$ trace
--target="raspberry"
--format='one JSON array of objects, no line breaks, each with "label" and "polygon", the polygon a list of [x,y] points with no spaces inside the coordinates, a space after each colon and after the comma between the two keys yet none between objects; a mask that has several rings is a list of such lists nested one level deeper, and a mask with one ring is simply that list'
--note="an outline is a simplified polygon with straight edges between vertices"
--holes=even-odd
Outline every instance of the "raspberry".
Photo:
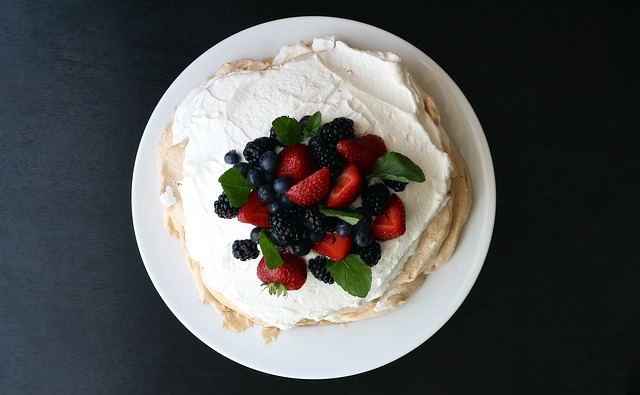
[{"label": "raspberry", "polygon": [[265,152],[274,150],[277,144],[277,141],[271,138],[267,137],[260,137],[247,143],[243,151],[243,155],[249,164],[255,167],[259,167],[260,158]]},{"label": "raspberry", "polygon": [[236,217],[238,213],[239,209],[231,206],[230,202],[226,194],[223,192],[218,198],[214,204],[214,211],[220,218],[229,219]]},{"label": "raspberry", "polygon": [[332,121],[327,123],[322,126],[319,132],[319,136],[326,141],[332,144],[336,144],[339,140],[350,139],[355,138],[355,132],[353,128],[354,121],[350,119],[345,117],[340,117],[335,119]]},{"label": "raspberry", "polygon": [[382,213],[387,207],[389,203],[390,193],[388,189],[385,185],[380,183],[377,183],[372,185],[365,188],[362,192],[362,206],[370,210],[372,215],[378,215]]},{"label": "raspberry", "polygon": [[317,279],[327,284],[333,284],[335,281],[333,277],[326,267],[327,258],[323,256],[318,256],[309,260],[309,269],[313,276]]},{"label": "raspberry", "polygon": [[250,239],[246,239],[242,240],[235,240],[232,245],[232,253],[235,258],[243,261],[257,258],[259,254],[257,244]]}]

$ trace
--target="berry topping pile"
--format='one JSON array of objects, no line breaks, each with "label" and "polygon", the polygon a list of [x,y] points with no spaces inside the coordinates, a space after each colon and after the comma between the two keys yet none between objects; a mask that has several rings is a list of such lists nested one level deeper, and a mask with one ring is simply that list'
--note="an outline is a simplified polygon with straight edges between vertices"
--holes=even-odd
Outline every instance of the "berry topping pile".
[{"label": "berry topping pile", "polygon": [[215,213],[222,219],[234,219],[254,226],[246,238],[232,243],[232,256],[242,261],[255,259],[263,252],[257,267],[257,277],[271,294],[286,296],[288,291],[300,289],[306,283],[308,271],[317,280],[328,285],[336,283],[352,296],[366,297],[371,287],[371,270],[380,260],[383,253],[381,243],[402,236],[406,230],[406,219],[404,206],[399,195],[409,182],[422,182],[426,179],[421,169],[407,157],[388,150],[382,138],[373,134],[357,134],[353,120],[342,116],[322,125],[321,114],[317,112],[297,120],[286,115],[272,121],[268,137],[260,137],[247,143],[240,156],[235,149],[225,154],[224,162],[232,166],[218,178],[224,191],[213,204]]}]

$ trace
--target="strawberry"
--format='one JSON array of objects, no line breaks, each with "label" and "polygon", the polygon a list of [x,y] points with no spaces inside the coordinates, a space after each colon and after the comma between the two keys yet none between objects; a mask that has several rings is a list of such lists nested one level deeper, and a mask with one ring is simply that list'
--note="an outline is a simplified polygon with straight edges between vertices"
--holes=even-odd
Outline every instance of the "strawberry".
[{"label": "strawberry", "polygon": [[288,291],[299,290],[306,281],[308,271],[305,261],[300,257],[283,251],[280,256],[283,260],[283,264],[277,268],[272,270],[267,267],[264,256],[259,262],[257,268],[257,275],[271,295],[275,294],[278,296],[282,295],[286,296]]},{"label": "strawberry", "polygon": [[367,134],[356,138],[337,141],[336,147],[341,157],[347,162],[354,163],[364,178],[371,174],[374,168],[376,160],[388,151],[382,138],[373,134]]},{"label": "strawberry", "polygon": [[270,213],[267,204],[261,201],[258,196],[257,189],[253,189],[250,193],[247,202],[238,210],[237,218],[240,222],[252,224],[258,227],[265,228],[269,228],[268,218]]},{"label": "strawberry", "polygon": [[406,230],[406,219],[404,206],[397,194],[391,194],[388,206],[380,215],[376,216],[371,225],[370,230],[375,240],[384,241],[396,238],[404,234]]},{"label": "strawberry", "polygon": [[313,250],[333,260],[338,261],[346,258],[349,254],[351,247],[351,236],[347,237],[341,236],[334,232],[330,233],[327,233],[321,241],[311,246]]},{"label": "strawberry", "polygon": [[333,208],[343,208],[348,206],[359,196],[363,183],[360,174],[355,164],[349,163],[342,171],[331,190],[325,202],[325,206]]},{"label": "strawberry", "polygon": [[279,154],[279,165],[275,173],[276,178],[285,176],[291,179],[293,183],[297,183],[318,170],[318,166],[314,155],[310,147],[304,144],[295,144],[284,147]]},{"label": "strawberry", "polygon": [[315,172],[294,185],[284,194],[295,203],[302,206],[309,206],[320,203],[326,196],[329,192],[330,186],[330,172],[328,167],[323,167],[323,168]]}]

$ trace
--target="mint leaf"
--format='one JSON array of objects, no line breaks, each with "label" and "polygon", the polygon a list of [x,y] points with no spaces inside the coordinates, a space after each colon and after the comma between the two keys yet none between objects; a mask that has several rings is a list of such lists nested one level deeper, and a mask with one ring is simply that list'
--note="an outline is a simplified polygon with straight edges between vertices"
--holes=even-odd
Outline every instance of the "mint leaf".
[{"label": "mint leaf", "polygon": [[267,268],[271,270],[277,269],[279,267],[284,263],[276,247],[265,230],[261,230],[259,233],[259,243]]},{"label": "mint leaf", "polygon": [[318,133],[321,126],[322,117],[320,112],[318,111],[312,115],[308,118],[304,132],[305,136],[310,137],[315,137]]},{"label": "mint leaf", "polygon": [[418,165],[417,165],[407,157],[397,152],[387,152],[376,160],[375,166],[373,171],[372,176],[384,179],[405,182],[425,182],[425,175]]},{"label": "mint leaf", "polygon": [[232,206],[238,208],[245,204],[253,187],[249,183],[236,167],[231,167],[220,176],[218,180],[220,183]]},{"label": "mint leaf", "polygon": [[300,123],[296,119],[286,116],[282,116],[275,119],[272,123],[274,129],[278,140],[285,145],[291,145],[296,144],[302,141],[303,137]]},{"label": "mint leaf", "polygon": [[338,261],[328,260],[326,266],[337,284],[341,286],[346,292],[354,296],[364,298],[370,290],[372,277],[371,272],[371,267],[366,264],[358,254],[350,254],[345,259]]},{"label": "mint leaf", "polygon": [[320,212],[327,216],[336,217],[350,224],[350,225],[354,225],[358,223],[361,218],[362,220],[362,215],[360,214],[346,211],[331,209],[324,206],[320,206],[319,209]]}]

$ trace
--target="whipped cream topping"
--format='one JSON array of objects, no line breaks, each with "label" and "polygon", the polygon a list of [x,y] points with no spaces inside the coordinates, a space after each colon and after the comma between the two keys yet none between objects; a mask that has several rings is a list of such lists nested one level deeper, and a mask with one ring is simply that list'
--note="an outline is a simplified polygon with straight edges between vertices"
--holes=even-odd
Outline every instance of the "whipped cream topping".
[{"label": "whipped cream topping", "polygon": [[[415,82],[396,54],[358,50],[332,37],[314,39],[310,48],[301,42],[283,48],[274,58],[271,69],[260,71],[239,71],[213,78],[194,89],[176,109],[172,128],[174,145],[188,138],[183,165],[183,179],[179,190],[184,206],[186,241],[189,254],[203,266],[202,279],[209,288],[219,292],[245,314],[281,329],[288,329],[304,318],[316,320],[336,318],[337,310],[347,307],[357,307],[377,298],[383,297],[392,281],[413,253],[427,224],[446,203],[452,165],[447,155],[441,149],[440,131],[424,110],[425,94]],[[327,285],[315,279],[310,273],[304,286],[299,290],[289,292],[288,297],[277,297],[265,292],[256,274],[256,267],[260,258],[243,262],[233,257],[231,246],[234,240],[248,238],[253,225],[220,218],[215,214],[213,204],[222,191],[218,178],[229,167],[223,160],[225,153],[233,149],[241,152],[247,142],[262,136],[268,136],[272,120],[283,115],[298,118],[321,111],[323,124],[341,116],[352,118],[357,135],[372,133],[382,137],[388,149],[406,155],[421,167],[427,179],[422,183],[411,183],[399,195],[404,203],[407,219],[407,232],[399,238],[381,243],[382,259],[372,269],[371,290],[366,298],[353,297],[336,284]],[[387,308],[383,302],[375,310]]]}]

